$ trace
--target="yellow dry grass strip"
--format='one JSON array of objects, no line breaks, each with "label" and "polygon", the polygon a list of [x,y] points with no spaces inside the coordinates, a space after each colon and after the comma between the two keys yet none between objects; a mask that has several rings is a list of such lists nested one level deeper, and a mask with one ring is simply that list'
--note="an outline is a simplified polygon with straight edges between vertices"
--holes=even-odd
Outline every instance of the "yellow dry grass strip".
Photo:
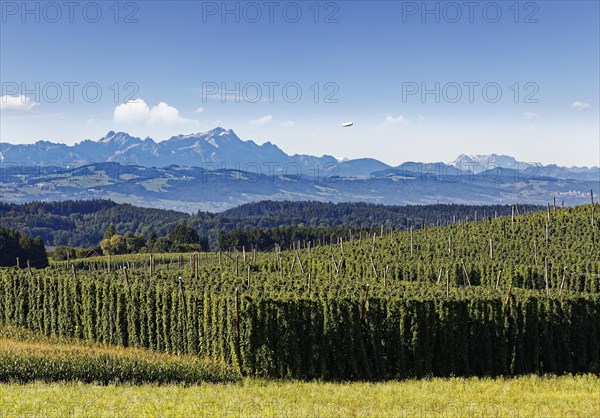
[{"label": "yellow dry grass strip", "polygon": [[6,416],[93,416],[180,417],[443,417],[600,417],[600,379],[597,375],[542,377],[528,376],[511,379],[434,379],[379,383],[337,383],[268,381],[249,379],[240,384],[208,385],[185,387],[175,385],[159,386],[152,385],[136,386],[103,386],[76,384],[52,384],[0,385],[0,411]]},{"label": "yellow dry grass strip", "polygon": [[[0,351],[9,351],[27,353],[55,353],[91,355],[105,354],[119,356],[131,356],[154,360],[199,360],[198,356],[173,354],[132,347],[123,347],[107,345],[90,341],[66,337],[59,337],[45,336],[25,329],[8,326],[0,326]],[[207,359],[202,359],[208,363],[222,363]]]},{"label": "yellow dry grass strip", "polygon": [[129,356],[142,357],[148,359],[165,360],[186,359],[199,359],[192,355],[178,355],[135,348],[110,346],[98,344],[90,344],[80,345],[75,342],[70,344],[66,343],[39,342],[28,340],[24,341],[11,339],[6,337],[0,337],[0,351],[7,351],[27,353],[53,354],[80,354],[84,355],[89,354],[108,354],[118,356]]}]

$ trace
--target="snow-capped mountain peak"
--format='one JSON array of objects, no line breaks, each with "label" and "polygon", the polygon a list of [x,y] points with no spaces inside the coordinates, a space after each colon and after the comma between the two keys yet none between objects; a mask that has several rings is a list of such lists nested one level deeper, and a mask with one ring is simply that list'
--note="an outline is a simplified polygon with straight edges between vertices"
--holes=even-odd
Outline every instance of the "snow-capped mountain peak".
[{"label": "snow-capped mountain peak", "polygon": [[536,163],[530,163],[518,161],[513,157],[506,155],[491,154],[483,155],[478,154],[472,155],[460,154],[455,160],[450,163],[450,165],[465,171],[470,171],[476,174],[487,170],[499,168],[520,169],[530,166],[540,165]]},{"label": "snow-capped mountain peak", "polygon": [[107,144],[122,144],[133,141],[136,142],[141,142],[140,138],[130,136],[130,135],[124,132],[119,132],[115,133],[114,131],[109,131],[105,136],[97,141],[98,143]]}]

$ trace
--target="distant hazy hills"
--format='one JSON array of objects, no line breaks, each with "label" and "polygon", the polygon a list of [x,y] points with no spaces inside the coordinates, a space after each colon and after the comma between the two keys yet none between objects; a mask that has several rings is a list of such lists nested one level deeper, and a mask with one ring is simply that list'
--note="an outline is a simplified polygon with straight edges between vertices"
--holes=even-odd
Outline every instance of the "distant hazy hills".
[{"label": "distant hazy hills", "polygon": [[34,200],[53,200],[107,198],[149,207],[170,208],[188,211],[205,210],[220,211],[245,203],[262,200],[311,200],[336,202],[353,201],[393,204],[461,203],[466,204],[508,204],[515,203],[544,204],[556,197],[558,203],[570,205],[589,202],[589,191],[593,189],[597,195],[600,184],[600,167],[564,167],[521,162],[507,155],[460,155],[454,162],[406,162],[394,167],[370,158],[339,161],[332,156],[288,155],[270,141],[260,146],[252,141],[243,141],[231,130],[217,128],[207,132],[189,135],[180,135],[158,142],[148,138],[143,140],[121,132],[110,132],[98,141],[86,140],[72,146],[43,141],[32,144],[16,145],[0,142],[0,200],[7,202],[24,202]]}]

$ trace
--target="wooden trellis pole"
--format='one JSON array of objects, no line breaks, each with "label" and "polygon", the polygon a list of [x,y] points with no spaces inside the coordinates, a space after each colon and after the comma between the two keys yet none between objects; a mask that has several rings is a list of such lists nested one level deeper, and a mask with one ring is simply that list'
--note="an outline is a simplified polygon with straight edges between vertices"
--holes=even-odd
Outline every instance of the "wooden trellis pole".
[{"label": "wooden trellis pole", "polygon": [[239,289],[235,287],[235,295],[234,299],[235,303],[235,353],[237,358],[238,366],[241,370],[241,366],[242,362],[241,359],[240,336],[240,323],[239,316],[240,318],[239,309]]},{"label": "wooden trellis pole", "polygon": [[387,287],[387,282],[386,282],[388,270],[389,269],[389,265],[386,265],[386,267],[383,272],[383,284],[384,288]]},{"label": "wooden trellis pole", "polygon": [[468,273],[465,265],[464,260],[461,259],[461,262],[464,274],[464,277],[468,286],[471,287],[471,285]]},{"label": "wooden trellis pole", "polygon": [[[304,274],[304,270],[302,262],[300,256],[300,254],[297,250],[296,252],[296,257],[298,260],[299,265],[301,270],[301,273]],[[340,261],[341,263],[341,260]]]},{"label": "wooden trellis pole", "polygon": [[548,262],[547,257],[544,257],[544,261],[545,267],[544,271],[545,281],[546,294],[550,293],[549,292],[549,287]]},{"label": "wooden trellis pole", "polygon": [[591,221],[593,227],[594,225],[594,201],[593,190],[590,190],[591,208]]},{"label": "wooden trellis pole", "polygon": [[513,285],[511,280],[511,283],[510,283],[506,298],[505,299],[505,304],[508,304],[508,300],[509,301]]},{"label": "wooden trellis pole", "polygon": [[76,272],[74,266],[73,262],[72,264],[71,262],[71,266],[72,276],[74,281],[77,281],[77,277]]},{"label": "wooden trellis pole", "polygon": [[126,266],[123,266],[123,270],[125,279],[126,286],[129,288],[128,272],[126,271],[128,270]]},{"label": "wooden trellis pole", "polygon": [[372,267],[373,270],[375,275],[375,278],[378,279],[378,274],[372,257],[371,256],[370,260]]},{"label": "wooden trellis pole", "polygon": [[562,295],[564,284],[565,283],[567,267],[565,266],[563,269],[563,274],[561,282],[559,291],[559,295]]}]

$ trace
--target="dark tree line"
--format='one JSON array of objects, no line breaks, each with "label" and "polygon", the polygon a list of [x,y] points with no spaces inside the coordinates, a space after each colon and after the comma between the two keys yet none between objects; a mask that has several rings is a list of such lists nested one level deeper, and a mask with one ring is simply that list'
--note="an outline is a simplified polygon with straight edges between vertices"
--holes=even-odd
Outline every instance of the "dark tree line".
[{"label": "dark tree line", "polygon": [[[269,248],[269,242],[284,242],[316,236],[315,228],[329,228],[328,235],[336,234],[336,228],[358,229],[377,229],[383,227],[387,230],[419,229],[424,225],[449,224],[460,219],[469,219],[510,215],[512,210],[510,205],[475,206],[471,205],[422,205],[390,206],[360,203],[289,202],[265,201],[246,204],[220,213],[198,212],[193,215],[176,211],[137,207],[127,204],[118,204],[108,200],[92,200],[88,201],[34,202],[23,204],[0,204],[0,225],[19,230],[28,235],[42,238],[48,246],[95,247],[104,239],[104,233],[112,223],[118,235],[125,237],[128,233],[134,236],[127,239],[135,248],[142,234],[148,242],[153,232],[158,237],[166,237],[180,224],[193,228],[202,237],[208,237],[210,248],[215,249],[221,246],[221,240],[226,247],[249,243]],[[546,209],[540,206],[519,205],[520,213]],[[159,242],[160,249],[170,245],[163,240]]]},{"label": "dark tree line", "polygon": [[17,258],[19,261],[19,267],[27,267],[29,262],[29,267],[44,267],[48,265],[48,261],[44,243],[40,237],[32,238],[20,232],[6,228],[0,227],[0,266],[17,266]]},{"label": "dark tree line", "polygon": [[104,233],[103,238],[97,246],[85,249],[62,246],[57,247],[52,255],[54,260],[60,261],[69,259],[82,258],[92,250],[105,255],[151,253],[189,252],[200,251],[210,251],[208,238],[199,236],[197,232],[192,228],[188,226],[180,224],[175,227],[167,236],[162,237],[158,237],[154,231],[151,231],[148,237],[140,233],[133,234],[129,231],[123,235],[118,234],[115,226],[111,223]]},{"label": "dark tree line", "polygon": [[175,252],[210,251],[208,237],[201,237],[196,230],[191,227],[180,224],[168,235],[169,236],[157,238],[155,234],[151,234],[146,246],[147,251],[156,253]]},{"label": "dark tree line", "polygon": [[[325,245],[337,242],[339,238],[346,238],[350,237],[369,236],[373,233],[373,229],[367,228],[352,228],[339,226],[335,227],[307,227],[292,225],[290,226],[282,226],[265,229],[255,228],[237,228],[227,232],[223,230],[219,231],[217,242],[217,249],[221,251],[233,249],[255,249],[259,251],[267,251],[272,249],[277,245],[283,248],[302,248],[308,241],[316,245]],[[300,242],[299,246],[296,244]]]}]

